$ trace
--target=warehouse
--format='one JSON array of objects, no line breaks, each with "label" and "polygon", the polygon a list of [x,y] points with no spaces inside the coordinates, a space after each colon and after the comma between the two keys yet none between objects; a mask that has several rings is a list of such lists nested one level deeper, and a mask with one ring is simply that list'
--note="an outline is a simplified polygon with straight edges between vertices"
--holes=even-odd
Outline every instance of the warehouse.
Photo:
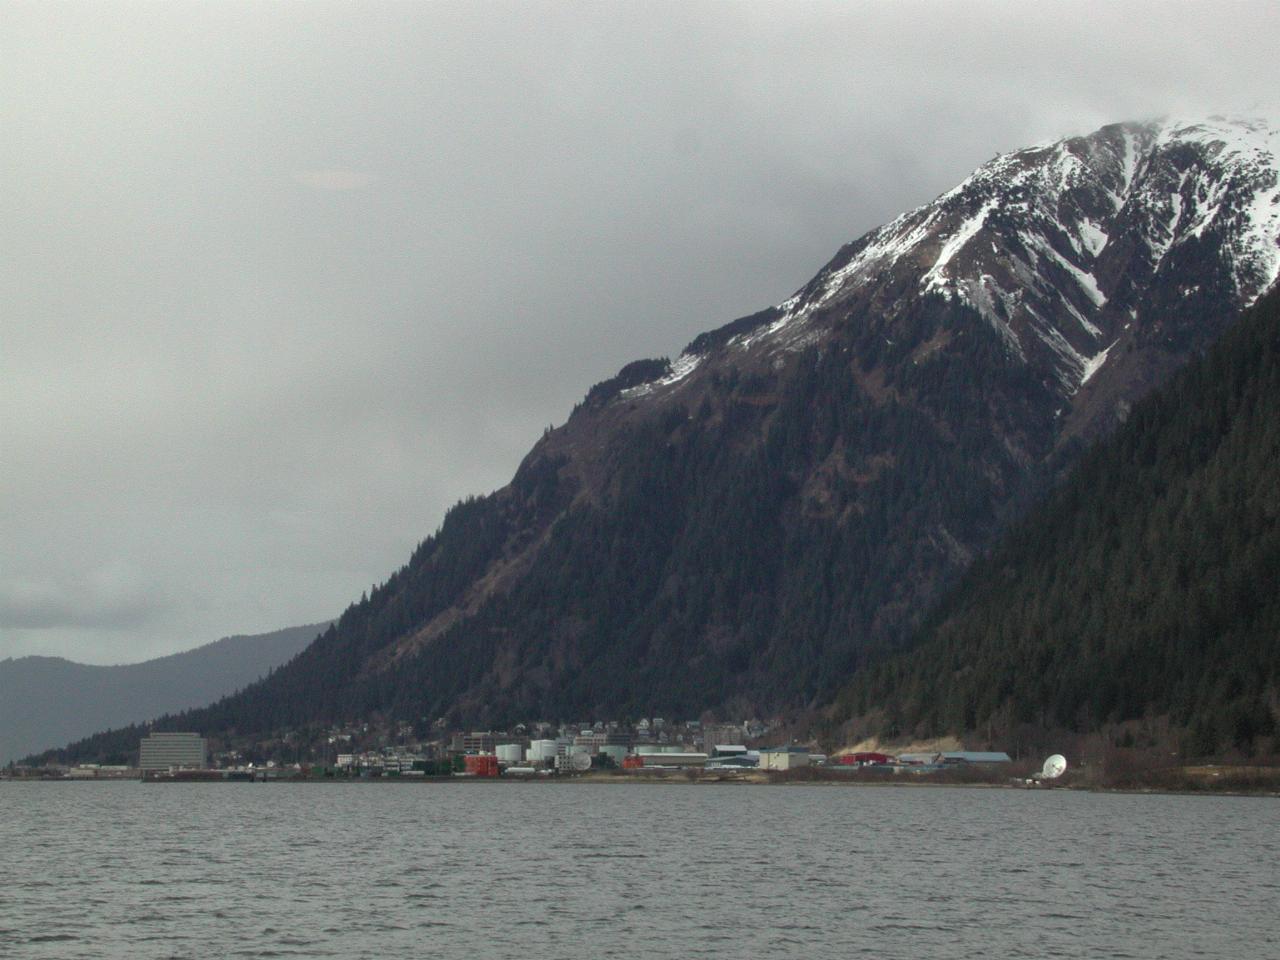
[{"label": "warehouse", "polygon": [[760,751],[759,769],[766,770],[784,771],[809,766],[810,758],[808,747],[787,746],[764,749]]}]

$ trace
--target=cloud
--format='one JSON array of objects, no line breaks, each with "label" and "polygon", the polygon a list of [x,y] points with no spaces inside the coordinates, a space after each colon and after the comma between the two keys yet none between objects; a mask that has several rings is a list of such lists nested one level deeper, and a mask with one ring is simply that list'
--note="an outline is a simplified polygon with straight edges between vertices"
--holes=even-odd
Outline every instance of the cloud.
[{"label": "cloud", "polygon": [[133,662],[237,633],[254,633],[329,617],[400,565],[456,499],[504,484],[544,426],[562,420],[590,386],[636,358],[674,353],[699,333],[788,297],[845,242],[954,185],[997,152],[1139,116],[1277,109],[1274,60],[1280,5],[1124,4],[984,4],[982,16],[960,4],[456,4],[151,4],[122,19],[114,5],[0,5],[0,89],[6,134],[0,178],[24,188],[0,192],[0,451],[0,654],[54,652],[93,662]]},{"label": "cloud", "polygon": [[341,169],[314,169],[298,171],[293,176],[295,181],[305,186],[316,190],[334,192],[344,192],[364,189],[374,181],[374,176],[356,171]]},{"label": "cloud", "polygon": [[142,582],[139,572],[124,562],[114,560],[79,577],[55,579],[8,578],[0,582],[0,628],[18,630],[56,630],[69,628],[111,630],[124,630],[143,626],[161,612],[163,605]]}]

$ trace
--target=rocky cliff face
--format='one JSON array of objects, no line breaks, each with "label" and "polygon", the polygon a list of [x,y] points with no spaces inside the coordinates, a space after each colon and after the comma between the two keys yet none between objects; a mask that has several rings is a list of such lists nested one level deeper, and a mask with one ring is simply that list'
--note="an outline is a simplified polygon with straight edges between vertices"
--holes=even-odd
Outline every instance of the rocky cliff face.
[{"label": "rocky cliff face", "polygon": [[246,729],[379,712],[481,723],[515,718],[776,711],[816,702],[842,683],[873,647],[898,643],[940,591],[1093,438],[1124,418],[1130,404],[1217,336],[1240,310],[1273,284],[1280,266],[1280,191],[1275,133],[1253,122],[1124,124],[994,159],[950,192],[847,245],[804,287],[782,303],[697,337],[675,361],[639,361],[592,389],[567,422],[537,442],[508,488],[458,506],[409,562],[291,665],[262,686],[206,715],[203,721]]}]

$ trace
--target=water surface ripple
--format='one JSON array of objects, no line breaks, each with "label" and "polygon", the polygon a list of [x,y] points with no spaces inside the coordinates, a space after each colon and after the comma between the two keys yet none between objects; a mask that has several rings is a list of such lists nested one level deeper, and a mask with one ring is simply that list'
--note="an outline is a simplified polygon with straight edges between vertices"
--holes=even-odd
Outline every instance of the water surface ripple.
[{"label": "water surface ripple", "polygon": [[970,789],[552,784],[184,784],[0,782],[0,844],[5,856],[0,892],[0,956],[19,958],[206,958],[210,957],[471,958],[923,957],[1214,958],[1273,960],[1280,956],[1280,805],[1266,798],[1134,796]]}]

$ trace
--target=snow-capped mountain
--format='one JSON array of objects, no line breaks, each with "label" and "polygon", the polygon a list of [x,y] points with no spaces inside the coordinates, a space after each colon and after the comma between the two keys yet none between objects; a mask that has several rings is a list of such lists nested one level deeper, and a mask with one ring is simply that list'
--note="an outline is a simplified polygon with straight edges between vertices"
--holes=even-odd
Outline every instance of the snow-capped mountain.
[{"label": "snow-capped mountain", "polygon": [[459,504],[405,565],[289,666],[197,723],[234,723],[241,730],[355,717],[372,710],[482,724],[537,717],[697,716],[707,709],[759,715],[823,702],[873,650],[902,642],[943,590],[1076,459],[1086,440],[1113,427],[1147,391],[1209,343],[1275,280],[1280,266],[1277,137],[1261,123],[1215,120],[1119,125],[995,158],[947,193],[845,246],[808,284],[782,303],[700,335],[676,360],[639,360],[590,390],[565,424],[539,439],[506,488]]},{"label": "snow-capped mountain", "polygon": [[[1049,374],[1062,398],[1072,398],[1132,341],[1163,336],[1202,346],[1219,329],[1202,314],[1244,308],[1274,283],[1280,270],[1280,135],[1260,121],[1214,118],[1203,121],[1165,121],[1107,126],[1090,135],[1022,149],[993,159],[949,192],[848,244],[817,276],[788,300],[756,317],[758,324],[731,337],[729,347],[773,353],[819,343],[833,324],[857,323],[893,339],[902,319],[933,299],[962,306],[997,331],[1011,356]],[[696,341],[656,386],[674,385],[703,362],[706,344]]]}]

